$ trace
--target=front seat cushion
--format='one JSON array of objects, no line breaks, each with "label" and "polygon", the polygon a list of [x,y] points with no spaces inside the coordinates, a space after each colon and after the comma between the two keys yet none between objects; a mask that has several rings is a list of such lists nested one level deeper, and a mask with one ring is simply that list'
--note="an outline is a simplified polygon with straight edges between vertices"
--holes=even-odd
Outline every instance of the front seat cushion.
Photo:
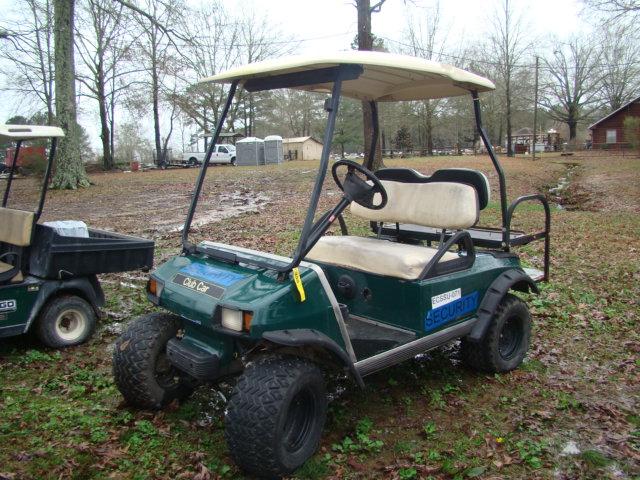
[{"label": "front seat cushion", "polygon": [[[434,248],[397,243],[382,239],[351,236],[325,236],[320,239],[305,258],[310,261],[315,261],[354,269],[379,275],[411,280],[418,279],[425,267],[438,251]],[[456,259],[458,255],[451,252],[445,252],[440,262]]]}]

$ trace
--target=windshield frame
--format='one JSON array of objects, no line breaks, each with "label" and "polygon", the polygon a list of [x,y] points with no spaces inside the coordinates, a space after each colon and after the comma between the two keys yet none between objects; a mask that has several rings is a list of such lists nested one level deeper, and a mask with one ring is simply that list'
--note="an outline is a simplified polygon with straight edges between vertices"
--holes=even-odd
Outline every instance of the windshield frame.
[{"label": "windshield frame", "polygon": [[[285,273],[298,266],[313,245],[309,245],[309,242],[322,188],[328,169],[331,146],[340,100],[341,89],[343,80],[356,79],[363,72],[363,67],[359,65],[341,65],[328,69],[322,69],[314,76],[314,72],[303,72],[298,75],[285,75],[252,80],[243,85],[244,89],[252,92],[259,91],[293,87],[317,81],[318,73],[326,80],[331,80],[333,84],[332,91],[325,108],[328,114],[324,135],[323,148],[319,165],[307,212],[298,243],[290,263],[282,266],[277,266],[252,259],[243,259],[244,263],[252,264]],[[235,80],[231,84],[227,99],[203,161],[193,194],[189,210],[182,230],[182,246],[185,253],[199,252],[225,261],[236,262],[237,258],[225,251],[209,247],[201,248],[189,242],[189,233],[190,229],[209,165],[213,154],[216,149],[219,136],[236,93],[239,80]]]},{"label": "windshield frame", "polygon": [[[35,214],[35,222],[39,219],[42,213],[44,206],[48,189],[49,181],[51,176],[58,140],[58,136],[52,136],[50,140],[50,144],[45,173],[42,182],[40,196]],[[2,208],[7,208],[11,188],[20,152],[23,142],[32,139],[28,137],[26,138],[20,138],[16,139],[15,147],[12,164],[9,170],[9,174],[2,201]],[[39,137],[33,137],[34,139]]]}]

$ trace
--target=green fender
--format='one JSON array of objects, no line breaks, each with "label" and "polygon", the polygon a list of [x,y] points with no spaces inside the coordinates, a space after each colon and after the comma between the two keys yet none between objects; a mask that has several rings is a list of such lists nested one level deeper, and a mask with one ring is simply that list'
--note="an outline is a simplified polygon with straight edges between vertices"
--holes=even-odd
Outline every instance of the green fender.
[{"label": "green fender", "polygon": [[100,316],[99,308],[104,305],[105,299],[103,291],[96,276],[74,278],[66,280],[47,280],[41,286],[37,297],[33,305],[25,327],[24,332],[28,331],[33,322],[37,317],[45,304],[60,293],[66,293],[75,294],[83,298],[90,303],[98,317]]},{"label": "green fender", "polygon": [[278,345],[296,347],[301,347],[308,346],[320,349],[327,352],[340,363],[346,367],[353,376],[359,386],[364,387],[364,383],[361,376],[355,368],[354,364],[349,357],[346,351],[326,335],[313,329],[290,329],[266,332],[262,335],[263,339]]},{"label": "green fender", "polygon": [[521,269],[511,269],[504,272],[494,280],[487,290],[477,311],[477,316],[478,320],[467,337],[470,340],[474,342],[480,342],[484,337],[495,312],[503,298],[507,293],[511,289],[524,292],[534,291],[536,294],[540,292],[534,281]]}]

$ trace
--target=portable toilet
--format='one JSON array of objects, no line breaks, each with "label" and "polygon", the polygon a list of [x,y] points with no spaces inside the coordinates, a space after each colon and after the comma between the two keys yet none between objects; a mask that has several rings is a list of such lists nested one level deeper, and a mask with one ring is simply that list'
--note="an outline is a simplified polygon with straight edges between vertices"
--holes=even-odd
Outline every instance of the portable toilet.
[{"label": "portable toilet", "polygon": [[260,165],[265,163],[264,156],[264,140],[254,137],[248,137],[236,142],[236,165],[241,166],[245,166],[250,165],[255,166]]},{"label": "portable toilet", "polygon": [[270,135],[264,138],[264,152],[265,164],[278,164],[282,163],[284,159],[283,146],[283,140],[281,136],[275,135]]}]

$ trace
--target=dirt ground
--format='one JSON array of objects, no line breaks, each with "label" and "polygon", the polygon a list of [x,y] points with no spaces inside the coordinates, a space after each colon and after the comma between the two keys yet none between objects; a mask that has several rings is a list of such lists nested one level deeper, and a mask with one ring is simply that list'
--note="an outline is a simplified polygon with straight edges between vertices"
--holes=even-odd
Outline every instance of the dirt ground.
[{"label": "dirt ground", "polygon": [[[551,155],[533,163],[529,158],[503,159],[510,200],[527,193],[545,193],[552,202],[552,279],[539,296],[527,298],[535,320],[531,352],[522,368],[507,375],[483,376],[461,367],[455,343],[368,378],[365,390],[339,380],[331,381],[332,403],[320,451],[296,474],[296,478],[432,478],[436,479],[491,478],[637,478],[640,474],[639,358],[640,238],[640,159],[628,157],[563,157]],[[134,316],[153,310],[144,297],[145,273],[133,272],[101,277],[108,300],[98,333],[84,346],[59,352],[45,349],[29,336],[0,340],[0,479],[43,478],[243,478],[228,456],[222,432],[225,399],[231,386],[226,384],[200,388],[190,400],[161,412],[141,412],[124,405],[110,375],[111,347],[117,335]],[[305,214],[318,162],[293,162],[278,166],[254,167],[211,167],[191,235],[290,255]],[[156,265],[179,251],[181,228],[197,174],[194,168],[162,171],[95,174],[89,190],[49,192],[44,219],[82,219],[92,227],[153,238],[156,242]],[[387,160],[387,166],[409,166],[425,173],[451,166],[479,169],[489,176],[493,189],[491,204],[482,214],[480,224],[496,226],[499,217],[497,179],[486,156]],[[34,179],[17,179],[10,205],[23,208],[34,204]],[[543,214],[538,206],[523,206],[514,226],[532,231],[542,226]],[[526,264],[539,265],[542,257],[541,242],[519,249]],[[321,212],[339,199],[338,189],[327,179],[321,200]]]}]

